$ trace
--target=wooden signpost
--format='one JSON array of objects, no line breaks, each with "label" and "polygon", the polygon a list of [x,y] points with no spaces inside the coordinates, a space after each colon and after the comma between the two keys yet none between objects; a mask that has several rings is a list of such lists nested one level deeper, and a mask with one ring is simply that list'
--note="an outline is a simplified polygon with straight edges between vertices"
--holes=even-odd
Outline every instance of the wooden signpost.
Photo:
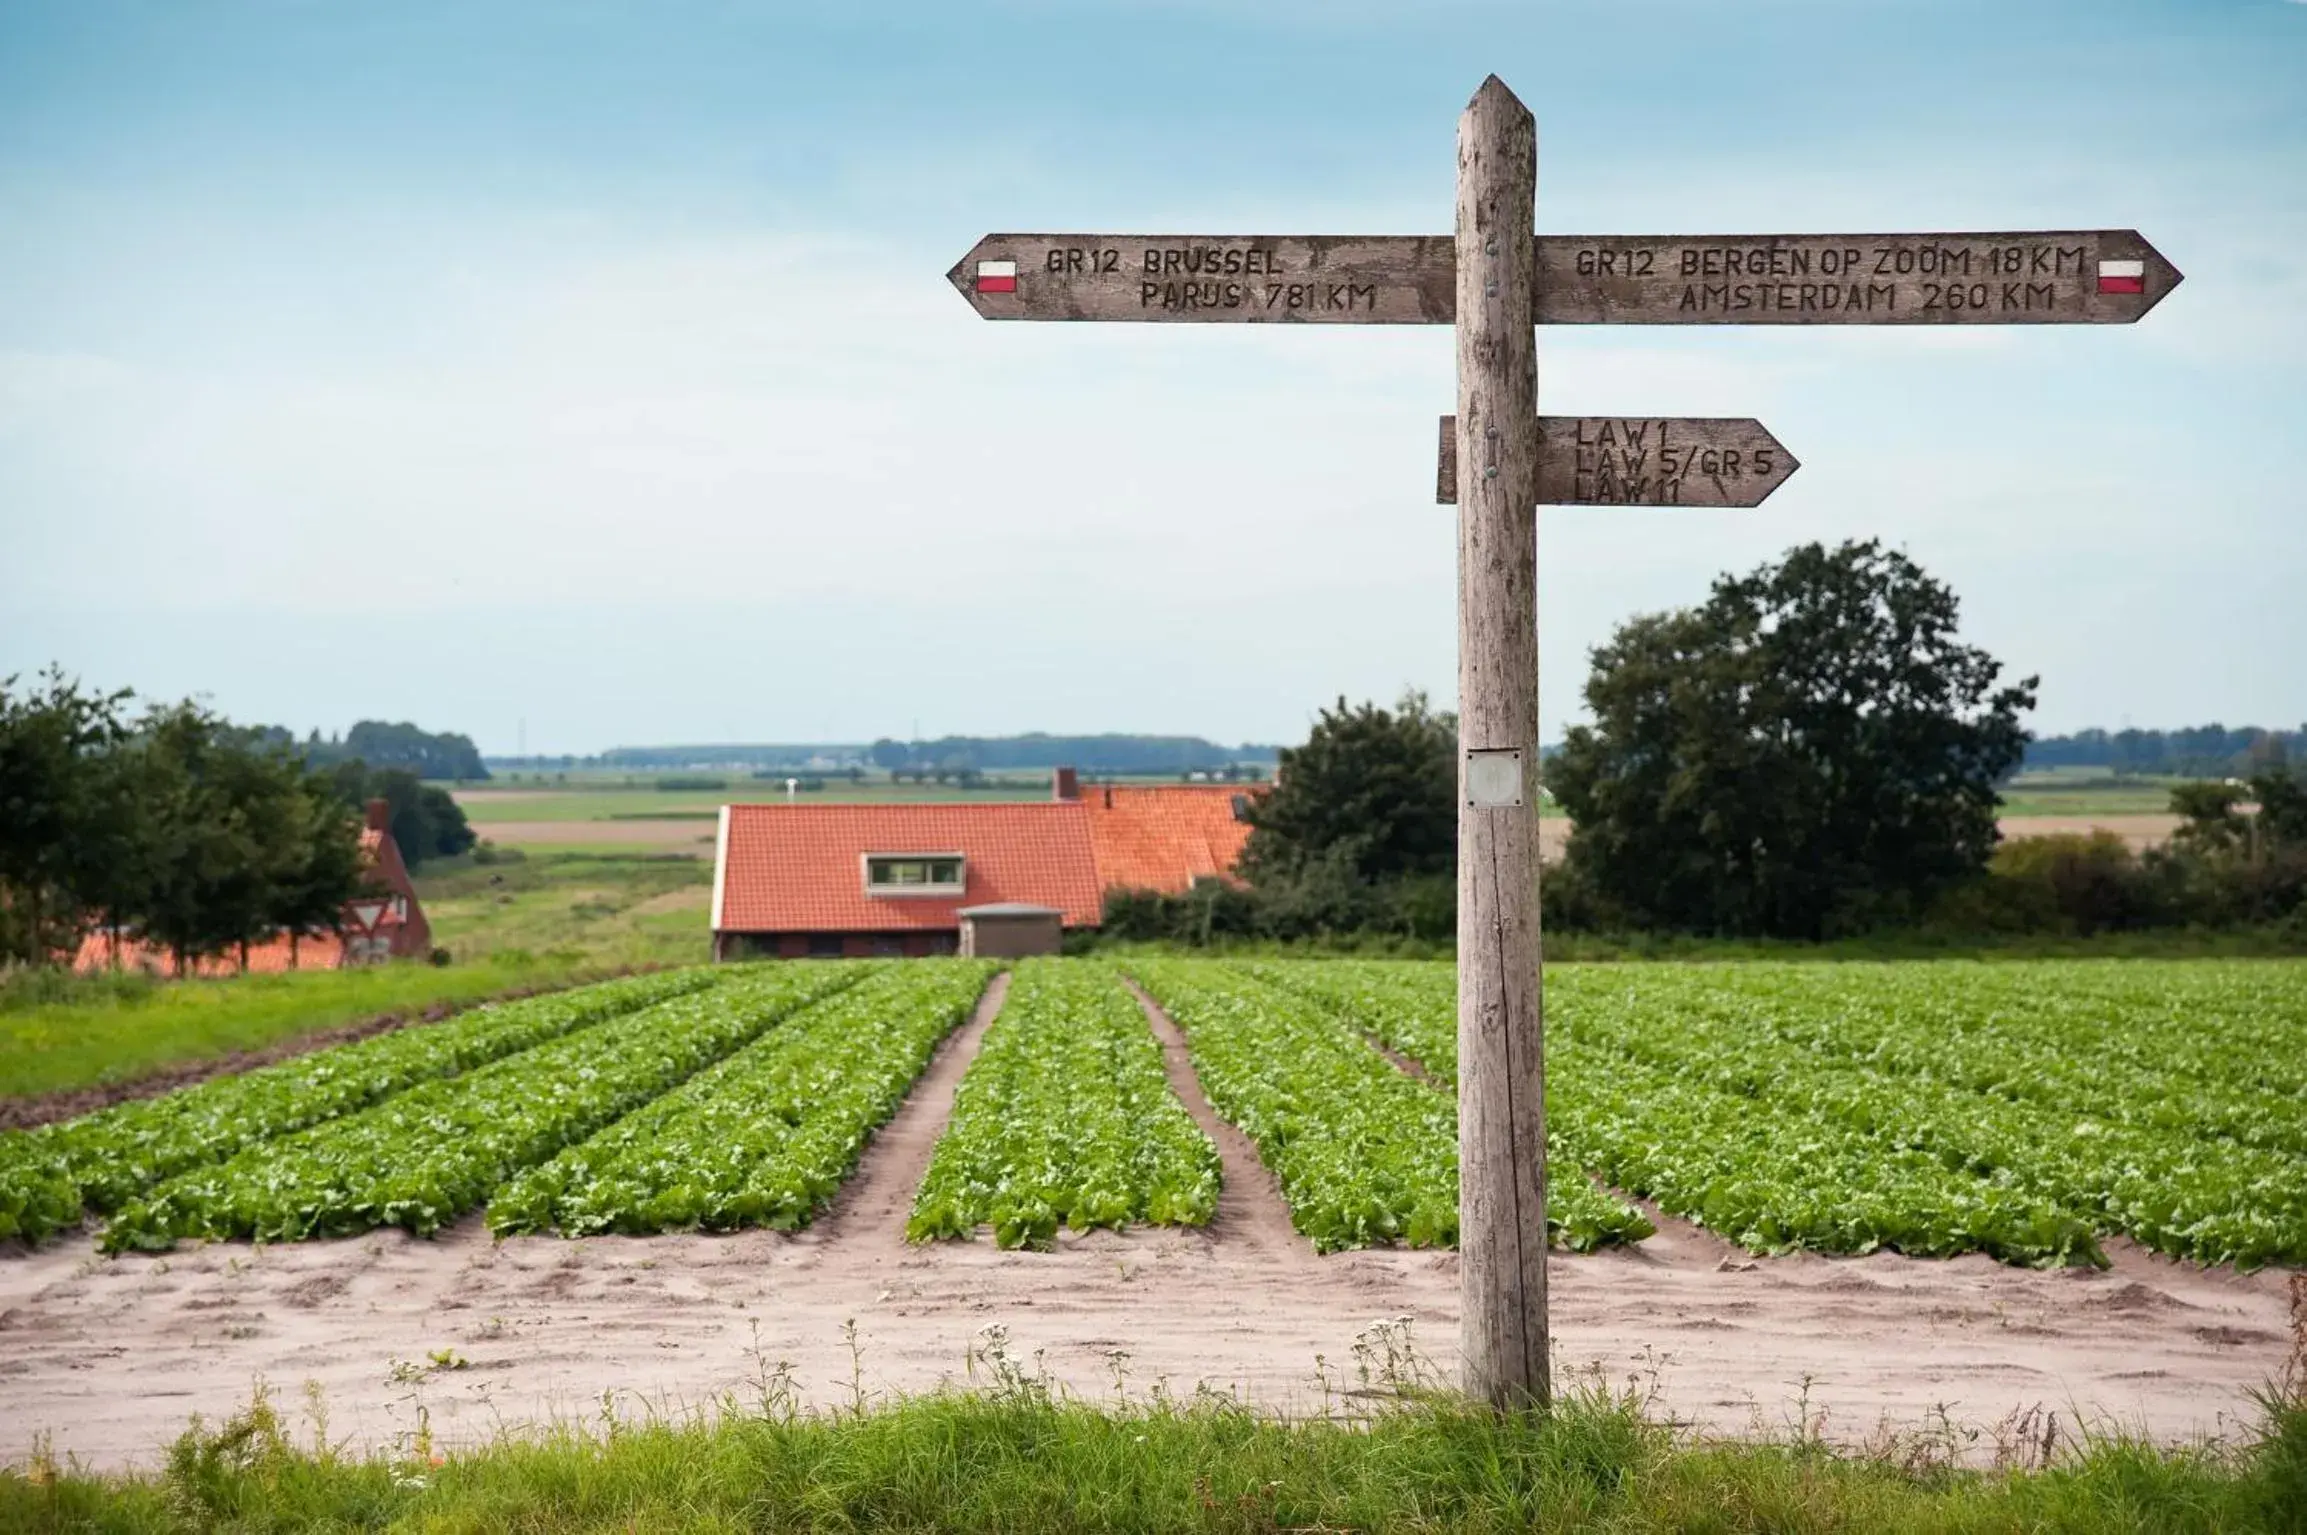
[{"label": "wooden signpost", "polygon": [[2136,321],[2182,281],[2179,271],[2133,230],[1854,235],[1544,236],[1534,234],[1535,127],[1527,108],[1493,75],[1459,119],[1456,221],[1453,236],[998,234],[983,237],[947,277],[987,319],[1218,323],[1455,324],[1459,401],[1444,426],[1437,499],[1459,504],[1459,1087],[1463,1388],[1502,1409],[1550,1401],[1546,1292],[1545,1149],[1537,825],[1538,703],[1535,507],[1542,504],[1756,506],[1797,464],[1757,421],[1542,417],[1536,412],[1536,324],[2118,324]]}]

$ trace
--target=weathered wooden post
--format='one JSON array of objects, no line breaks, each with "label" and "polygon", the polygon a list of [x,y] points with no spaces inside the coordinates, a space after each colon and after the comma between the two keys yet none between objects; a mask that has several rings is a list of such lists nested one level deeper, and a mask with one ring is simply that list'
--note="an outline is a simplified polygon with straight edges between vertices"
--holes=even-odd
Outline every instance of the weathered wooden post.
[{"label": "weathered wooden post", "polygon": [[1458,923],[1463,1388],[1499,1408],[1546,1405],[1550,1395],[1546,1286],[1544,1080],[1540,973],[1535,507],[1545,505],[1755,507],[1797,467],[1782,445],[1753,419],[1537,417],[1534,324],[1814,325],[2122,324],[2137,321],[2182,280],[2176,268],[2132,229],[1993,233],[1535,237],[1535,128],[1530,112],[1492,76],[1459,120],[1456,237],[988,233],[946,276],[979,315],[994,320],[1457,325],[1459,404],[1437,464],[1437,499],[1459,503],[1460,769]]},{"label": "weathered wooden post", "polygon": [[1493,75],[1482,84],[1459,121],[1455,244],[1459,543],[1459,711],[1458,1034],[1463,1388],[1498,1408],[1544,1406],[1550,1398],[1546,1289],[1545,1152],[1538,860],[1538,658],[1536,620],[1536,500],[1540,438],[1536,406],[1534,195],[1536,138],[1531,112]]}]

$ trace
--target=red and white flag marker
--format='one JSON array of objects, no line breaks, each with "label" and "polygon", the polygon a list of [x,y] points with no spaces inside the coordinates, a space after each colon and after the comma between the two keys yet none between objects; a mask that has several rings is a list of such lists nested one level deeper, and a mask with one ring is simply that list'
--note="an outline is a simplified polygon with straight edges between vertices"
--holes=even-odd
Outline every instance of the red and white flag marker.
[{"label": "red and white flag marker", "polygon": [[1016,263],[1011,260],[982,260],[977,263],[975,291],[984,294],[1004,294],[1017,292]]},{"label": "red and white flag marker", "polygon": [[2145,289],[2146,263],[2142,260],[2100,260],[2097,265],[2098,291],[2104,294],[2143,294]]}]

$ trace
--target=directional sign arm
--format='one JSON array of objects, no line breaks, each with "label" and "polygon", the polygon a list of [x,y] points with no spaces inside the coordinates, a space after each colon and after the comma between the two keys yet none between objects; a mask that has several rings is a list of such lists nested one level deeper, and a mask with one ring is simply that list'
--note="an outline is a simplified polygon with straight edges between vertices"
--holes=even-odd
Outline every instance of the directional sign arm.
[{"label": "directional sign arm", "polygon": [[[2176,267],[2134,230],[1993,233],[1536,237],[1535,317],[1538,324],[2099,324],[2135,322],[2183,280]],[[947,275],[980,316],[993,319],[1188,322],[1447,324],[1455,320],[1455,250],[1446,237],[1087,234],[986,235]]]},{"label": "directional sign arm", "polygon": [[2182,281],[2179,271],[2134,229],[2060,232],[1661,236],[1541,236],[1539,243],[1539,323],[1559,324],[2035,324],[2135,322]]},{"label": "directional sign arm", "polygon": [[[1721,507],[1757,507],[1800,466],[1796,459],[1760,422],[1749,418],[1605,418],[1542,416],[1538,504]],[[1457,497],[1457,443],[1454,416],[1442,416],[1436,498],[1439,504],[1455,504]]]},{"label": "directional sign arm", "polygon": [[983,318],[1131,322],[1450,323],[1454,317],[1454,249],[1446,237],[1080,234],[993,234],[985,237],[946,275]]}]

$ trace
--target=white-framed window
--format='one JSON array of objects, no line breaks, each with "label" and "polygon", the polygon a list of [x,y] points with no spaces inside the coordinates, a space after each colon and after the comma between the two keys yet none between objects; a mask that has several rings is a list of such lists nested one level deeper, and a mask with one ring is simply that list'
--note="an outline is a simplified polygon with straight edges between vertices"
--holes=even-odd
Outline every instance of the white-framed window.
[{"label": "white-framed window", "polygon": [[933,896],[959,895],[965,888],[966,870],[964,855],[956,853],[868,853],[863,856],[864,884],[867,895],[884,896],[928,895]]}]

